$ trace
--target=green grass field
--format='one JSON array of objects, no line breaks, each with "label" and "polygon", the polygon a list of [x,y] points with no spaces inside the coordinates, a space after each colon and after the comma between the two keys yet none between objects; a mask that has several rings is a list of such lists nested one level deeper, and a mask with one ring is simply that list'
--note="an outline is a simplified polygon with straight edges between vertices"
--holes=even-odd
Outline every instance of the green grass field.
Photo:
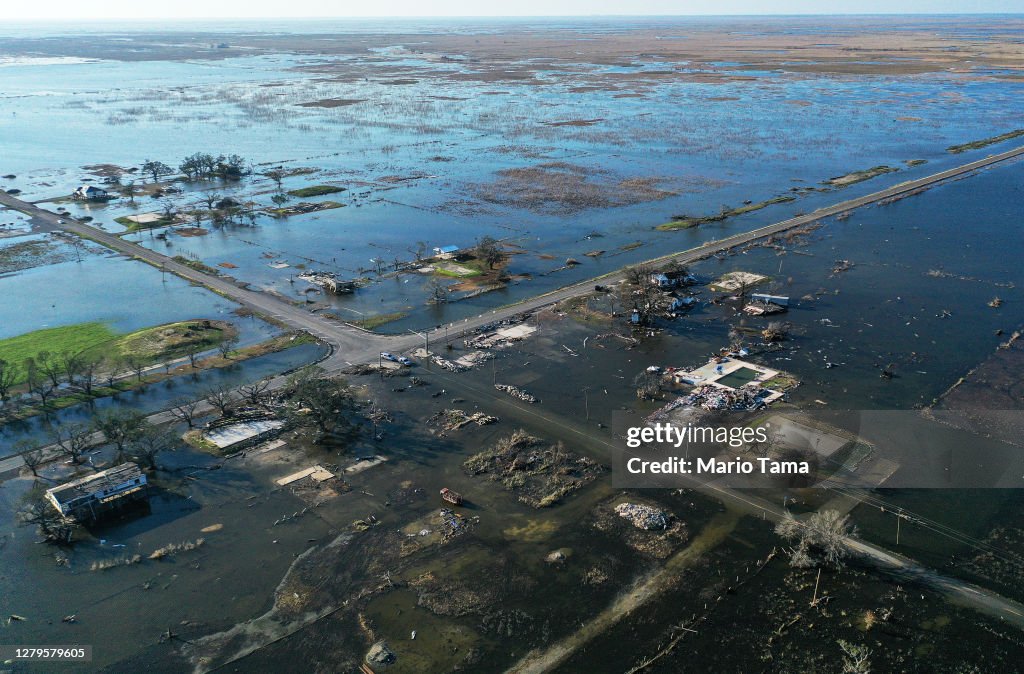
[{"label": "green grass field", "polygon": [[40,352],[48,351],[53,354],[59,354],[64,352],[77,353],[108,343],[118,337],[105,323],[92,322],[44,329],[5,339],[0,341],[0,359],[20,366],[28,357],[36,358]]},{"label": "green grass field", "polygon": [[62,354],[81,354],[90,358],[122,358],[133,355],[146,365],[182,357],[190,352],[203,351],[217,347],[223,340],[238,333],[234,326],[221,321],[192,320],[142,329],[128,334],[117,334],[103,323],[92,322],[39,330],[0,341],[0,358],[17,366],[19,373],[15,383],[24,383],[24,361],[29,358],[36,358],[44,351],[58,357]]}]

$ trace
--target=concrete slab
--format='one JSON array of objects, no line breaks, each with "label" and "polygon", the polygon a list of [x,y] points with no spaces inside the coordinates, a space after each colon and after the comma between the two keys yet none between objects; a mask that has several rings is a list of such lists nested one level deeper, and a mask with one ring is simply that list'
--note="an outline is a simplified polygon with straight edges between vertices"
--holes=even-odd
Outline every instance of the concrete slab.
[{"label": "concrete slab", "polygon": [[228,425],[204,432],[203,437],[219,448],[223,449],[258,436],[269,431],[280,429],[286,424],[279,420],[257,420]]},{"label": "concrete slab", "polygon": [[318,464],[281,478],[275,480],[275,484],[281,486],[285,486],[303,479],[309,477],[318,483],[335,477],[335,475],[323,467]]}]

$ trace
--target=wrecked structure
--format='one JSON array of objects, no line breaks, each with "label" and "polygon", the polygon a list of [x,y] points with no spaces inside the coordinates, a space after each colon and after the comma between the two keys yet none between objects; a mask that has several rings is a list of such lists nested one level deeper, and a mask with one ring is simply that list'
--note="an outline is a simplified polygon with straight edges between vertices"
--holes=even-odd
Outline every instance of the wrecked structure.
[{"label": "wrecked structure", "polygon": [[338,279],[334,274],[329,272],[309,271],[298,275],[298,278],[308,282],[319,287],[326,292],[337,295],[354,293],[357,287],[356,281]]},{"label": "wrecked structure", "polygon": [[46,491],[45,496],[48,502],[63,516],[76,521],[94,521],[108,513],[145,498],[147,494],[147,479],[138,464],[127,462],[106,470],[82,477],[50,489]]}]

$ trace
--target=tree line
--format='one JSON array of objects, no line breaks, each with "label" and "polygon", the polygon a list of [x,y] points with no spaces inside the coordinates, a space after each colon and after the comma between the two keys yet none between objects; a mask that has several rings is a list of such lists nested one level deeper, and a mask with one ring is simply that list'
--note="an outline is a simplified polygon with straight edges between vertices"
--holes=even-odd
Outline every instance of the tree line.
[{"label": "tree line", "polygon": [[[251,172],[246,159],[236,154],[215,156],[208,153],[197,152],[184,158],[178,166],[177,170],[189,180],[217,178],[224,180],[236,180]],[[147,159],[141,166],[142,172],[151,177],[153,182],[158,182],[161,177],[175,174],[175,169],[167,164],[160,161]]]}]

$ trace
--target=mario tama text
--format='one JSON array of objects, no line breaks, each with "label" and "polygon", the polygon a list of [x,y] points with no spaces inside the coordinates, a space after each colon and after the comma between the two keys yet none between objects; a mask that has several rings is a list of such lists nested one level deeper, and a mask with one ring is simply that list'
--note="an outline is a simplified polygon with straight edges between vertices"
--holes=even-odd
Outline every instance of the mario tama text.
[{"label": "mario tama text", "polygon": [[636,456],[626,459],[626,470],[633,475],[649,474],[653,475],[666,474],[691,475],[750,475],[758,472],[763,475],[811,475],[811,464],[807,461],[793,461],[779,460],[768,457],[757,457],[753,459],[715,457],[705,458],[698,457],[693,459],[674,456],[661,460],[649,460]]}]

